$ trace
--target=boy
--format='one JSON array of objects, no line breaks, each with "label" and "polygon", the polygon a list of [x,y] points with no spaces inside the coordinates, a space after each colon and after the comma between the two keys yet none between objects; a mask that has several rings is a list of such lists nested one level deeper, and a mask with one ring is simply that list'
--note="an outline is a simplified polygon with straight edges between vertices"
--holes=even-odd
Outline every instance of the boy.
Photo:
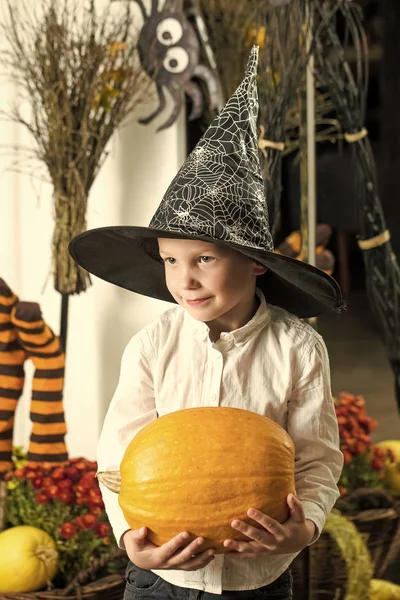
[{"label": "boy", "polygon": [[235,519],[230,524],[250,538],[249,542],[224,541],[228,553],[215,556],[213,550],[195,552],[201,539],[185,545],[186,531],[157,548],[146,539],[146,527],[131,532],[118,505],[117,496],[102,485],[103,498],[116,538],[129,555],[125,598],[191,600],[271,598],[286,600],[292,598],[289,565],[298,552],[318,538],[327,515],[339,495],[336,484],[342,467],[335,413],[331,397],[327,351],[320,336],[297,317],[308,317],[341,306],[341,293],[335,281],[314,267],[273,253],[257,149],[257,101],[256,80],[258,49],[253,47],[244,80],[206,132],[169,187],[148,228],[130,227],[109,227],[85,232],[71,242],[71,254],[82,266],[102,278],[133,291],[179,304],[132,338],[123,355],[119,383],[105,421],[98,448],[99,471],[116,470],[131,439],[145,424],[170,411],[197,406],[236,406],[271,417],[288,431],[296,447],[295,476],[297,497],[289,495],[290,518],[282,525],[249,506],[249,515],[262,526],[257,530]]}]

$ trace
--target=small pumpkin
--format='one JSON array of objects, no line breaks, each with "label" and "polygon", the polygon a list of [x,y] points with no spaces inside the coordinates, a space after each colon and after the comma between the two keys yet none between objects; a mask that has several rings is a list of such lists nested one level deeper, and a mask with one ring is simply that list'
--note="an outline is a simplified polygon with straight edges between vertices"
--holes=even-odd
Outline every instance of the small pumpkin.
[{"label": "small pumpkin", "polygon": [[393,453],[395,461],[394,463],[387,464],[385,468],[385,481],[390,492],[394,495],[400,495],[400,440],[387,440],[379,442],[376,446],[385,450],[391,450]]},{"label": "small pumpkin", "polygon": [[58,555],[55,541],[45,532],[35,527],[29,526],[16,526],[5,530],[0,535],[0,593],[24,593],[42,589],[53,579],[57,571]]},{"label": "small pumpkin", "polygon": [[[280,522],[288,518],[287,494],[295,492],[294,479],[294,444],[286,431],[267,417],[241,409],[224,407],[203,407],[180,410],[160,417],[142,429],[134,438],[125,452],[121,465],[121,478],[119,502],[126,520],[132,529],[147,526],[149,540],[160,546],[182,531],[189,531],[192,540],[199,535],[205,538],[203,549],[214,547],[217,553],[226,552],[222,542],[226,539],[246,540],[245,536],[231,527],[232,520],[236,518],[258,525],[247,516],[248,508],[257,508]],[[114,491],[117,476],[113,473]]]},{"label": "small pumpkin", "polygon": [[372,579],[370,585],[370,589],[369,600],[400,600],[400,586],[397,585],[385,580]]}]

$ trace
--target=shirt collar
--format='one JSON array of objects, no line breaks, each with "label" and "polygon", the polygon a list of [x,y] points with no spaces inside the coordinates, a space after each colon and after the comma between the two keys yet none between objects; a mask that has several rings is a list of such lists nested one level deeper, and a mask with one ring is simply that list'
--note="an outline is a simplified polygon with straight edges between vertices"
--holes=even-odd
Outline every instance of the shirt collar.
[{"label": "shirt collar", "polygon": [[[222,332],[220,338],[214,345],[218,347],[223,346],[228,349],[234,345],[246,343],[252,337],[264,328],[269,322],[271,318],[271,313],[266,301],[263,293],[257,287],[256,294],[260,302],[258,309],[252,319],[241,328],[228,332]],[[209,339],[209,335],[210,329],[206,324],[193,318],[189,313],[185,311],[185,321],[199,340]]]}]

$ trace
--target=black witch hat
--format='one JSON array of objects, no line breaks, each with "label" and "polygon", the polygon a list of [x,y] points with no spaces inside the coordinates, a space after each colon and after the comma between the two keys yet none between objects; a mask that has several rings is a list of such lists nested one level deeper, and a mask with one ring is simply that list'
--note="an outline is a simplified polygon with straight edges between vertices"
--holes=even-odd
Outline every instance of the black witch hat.
[{"label": "black witch hat", "polygon": [[281,307],[301,317],[312,317],[331,310],[340,310],[342,303],[340,288],[334,279],[315,267],[273,252],[273,241],[270,233],[264,187],[258,155],[257,132],[258,99],[256,82],[258,58],[258,47],[252,48],[244,79],[187,159],[171,183],[148,227],[120,226],[93,229],[76,236],[70,243],[70,254],[81,266],[100,278],[140,294],[168,301],[176,302],[166,288],[164,266],[158,252],[157,238],[177,238],[201,240],[230,247],[269,269],[265,274],[258,277],[257,286],[263,291],[267,302]]}]

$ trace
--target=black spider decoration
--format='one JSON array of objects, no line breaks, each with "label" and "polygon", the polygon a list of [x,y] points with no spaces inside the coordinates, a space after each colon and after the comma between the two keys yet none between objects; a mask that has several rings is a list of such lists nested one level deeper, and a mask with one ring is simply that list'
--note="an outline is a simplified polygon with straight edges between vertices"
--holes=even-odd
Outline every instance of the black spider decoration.
[{"label": "black spider decoration", "polygon": [[183,12],[177,9],[175,0],[165,0],[162,10],[158,10],[158,0],[151,0],[151,10],[148,16],[143,0],[132,0],[137,3],[142,13],[144,21],[138,41],[138,52],[143,70],[155,81],[159,104],[156,110],[147,117],[138,121],[143,124],[147,124],[157,117],[165,108],[166,104],[164,88],[168,89],[174,103],[174,107],[171,115],[156,131],[168,128],[176,121],[181,110],[183,97],[183,91],[192,99],[192,109],[188,120],[200,117],[203,111],[203,98],[201,90],[192,78],[198,78],[204,82],[208,90],[210,107],[214,109],[222,108],[222,101],[218,91],[219,85],[213,72],[205,65],[199,64],[200,56],[200,45],[195,29]]}]

